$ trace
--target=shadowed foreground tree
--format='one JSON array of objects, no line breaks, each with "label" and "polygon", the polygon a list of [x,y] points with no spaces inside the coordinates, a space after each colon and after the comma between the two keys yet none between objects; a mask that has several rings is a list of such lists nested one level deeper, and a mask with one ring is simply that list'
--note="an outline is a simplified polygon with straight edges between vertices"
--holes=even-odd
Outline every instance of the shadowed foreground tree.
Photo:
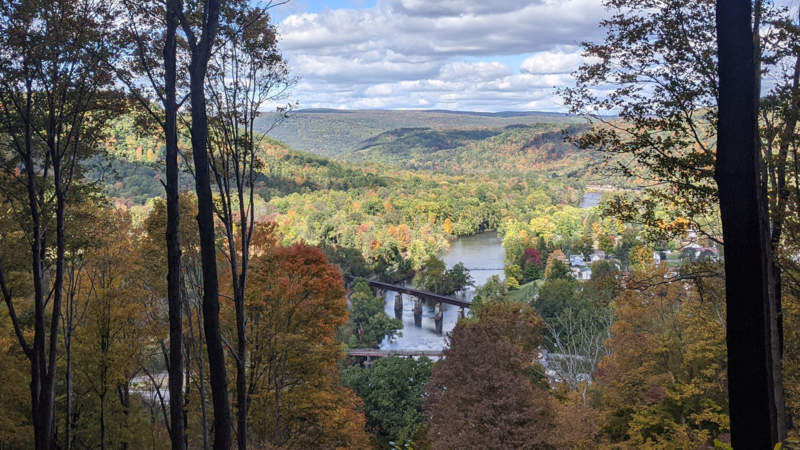
[{"label": "shadowed foreground tree", "polygon": [[[460,322],[450,335],[450,347],[444,351],[444,359],[434,367],[430,382],[426,387],[425,414],[429,426],[428,437],[433,449],[468,448],[515,448],[526,449],[547,448],[548,436],[554,423],[548,391],[535,384],[538,380],[533,361],[537,345],[541,340],[542,324],[531,307],[517,302],[499,302],[483,306],[477,323]],[[529,315],[519,309],[530,310],[535,321],[523,319]],[[514,313],[522,319],[513,319]]]},{"label": "shadowed foreground tree", "polygon": [[247,448],[247,390],[246,371],[247,349],[245,309],[245,297],[255,216],[255,179],[263,165],[262,156],[258,154],[265,134],[255,132],[255,122],[260,116],[260,110],[266,102],[274,102],[282,98],[291,84],[287,66],[277,47],[277,33],[267,11],[272,5],[252,7],[247,1],[229,1],[222,8],[219,38],[220,43],[210,61],[207,89],[209,100],[210,125],[209,148],[210,167],[219,195],[214,210],[221,223],[228,246],[223,250],[229,271],[236,317],[236,350],[233,354],[236,370],[237,443],[240,450]]},{"label": "shadowed foreground tree", "polygon": [[[153,1],[125,0],[124,4],[130,18],[124,26],[124,40],[131,48],[129,64],[132,73],[117,70],[117,76],[162,130],[165,146],[165,182],[167,218],[164,230],[166,241],[166,262],[167,299],[169,322],[169,353],[167,363],[171,404],[170,413],[170,433],[172,450],[179,450],[186,446],[183,389],[183,327],[181,285],[181,247],[179,235],[180,224],[178,146],[178,111],[183,101],[179,102],[177,96],[178,75],[179,69],[177,35],[180,0]],[[144,79],[145,75],[150,84],[137,83],[135,79]],[[162,106],[161,112],[152,107],[158,103]],[[162,75],[160,79],[153,74]]]},{"label": "shadowed foreground tree", "polygon": [[726,277],[728,370],[732,443],[735,448],[770,448],[785,437],[785,429],[782,398],[780,367],[776,365],[778,340],[776,321],[776,303],[771,300],[770,274],[772,258],[768,234],[767,204],[761,194],[760,171],[760,155],[758,151],[757,90],[750,0],[717,1],[718,56],[719,60],[718,145],[715,176],[719,191],[719,201],[725,247],[725,271]]},{"label": "shadowed foreground tree", "polygon": [[214,448],[218,450],[229,450],[232,444],[232,428],[225,358],[219,320],[219,294],[214,217],[214,202],[211,187],[211,173],[209,168],[208,141],[209,132],[206,96],[206,77],[209,63],[217,38],[221,6],[219,0],[206,0],[198,4],[188,4],[189,11],[185,11],[181,3],[176,13],[190,52],[189,65],[189,93],[191,108],[191,139],[198,210],[197,219],[200,242],[203,279],[203,319],[214,415]]},{"label": "shadowed foreground tree", "polygon": [[[580,146],[601,150],[607,155],[607,168],[634,181],[647,181],[643,194],[616,197],[605,209],[627,222],[643,223],[655,237],[679,237],[690,228],[719,245],[730,232],[753,245],[747,258],[733,254],[733,260],[746,261],[748,265],[728,264],[741,269],[734,284],[767,275],[766,287],[772,305],[764,312],[767,347],[771,353],[771,391],[776,416],[782,416],[781,361],[781,313],[782,269],[796,265],[789,256],[795,237],[784,233],[796,190],[797,153],[796,128],[800,103],[796,102],[800,77],[796,20],[791,18],[790,11],[763,0],[752,2],[746,29],[744,25],[730,34],[743,45],[749,39],[749,49],[735,48],[737,53],[727,59],[736,63],[722,70],[723,46],[717,47],[716,1],[669,0],[654,2],[618,0],[603,2],[613,13],[601,24],[607,33],[602,43],[583,44],[588,61],[576,73],[576,88],[562,91],[572,112],[589,115],[596,125],[579,139]],[[728,91],[751,96],[753,118],[732,120],[734,146],[750,141],[752,150],[738,159],[728,157],[728,149],[721,149],[721,73],[729,77],[744,76],[749,70],[754,78]],[[732,204],[742,205],[742,230],[749,226],[752,232],[744,235],[721,225],[717,211]],[[756,226],[769,235],[768,245],[776,256],[761,264],[757,259],[769,254],[755,251],[762,237]],[[722,184],[749,191],[756,182],[755,193],[740,199],[729,189],[723,197]],[[766,97],[761,98],[760,78],[768,77],[774,83]],[[609,120],[598,115],[612,110],[623,120]],[[755,118],[760,106],[762,138],[758,137]],[[719,13],[728,14],[736,5],[725,2]],[[743,129],[753,119],[753,136]],[[742,335],[742,341],[761,346],[750,337]],[[753,292],[737,291],[736,295],[756,295],[757,287]],[[752,327],[760,320],[751,315]],[[739,219],[726,218],[728,226]],[[763,274],[760,265],[771,265]],[[750,107],[740,105],[740,112]],[[757,159],[760,152],[764,164]]]}]

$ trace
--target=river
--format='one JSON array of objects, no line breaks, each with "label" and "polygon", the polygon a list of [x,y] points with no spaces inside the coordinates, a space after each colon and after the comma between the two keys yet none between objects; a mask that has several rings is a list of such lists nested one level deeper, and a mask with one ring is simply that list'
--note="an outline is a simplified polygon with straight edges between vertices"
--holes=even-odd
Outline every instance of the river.
[{"label": "river", "polygon": [[[460,262],[464,263],[477,287],[483,284],[493,275],[499,275],[502,279],[505,253],[501,240],[495,231],[460,238],[451,243],[450,248],[440,256],[448,268]],[[434,303],[423,304],[422,322],[420,327],[415,326],[412,301],[407,295],[403,295],[403,309],[401,319],[403,323],[402,336],[396,336],[393,340],[386,339],[381,345],[381,349],[441,350],[446,346],[445,335],[453,329],[458,320],[459,308],[453,305],[442,304],[443,316],[443,335],[438,335],[435,330],[434,317]],[[395,292],[386,292],[385,313],[391,317],[395,317],[394,304]],[[470,299],[474,294],[474,288],[469,288],[465,294],[466,299]]]},{"label": "river", "polygon": [[603,193],[599,192],[587,191],[585,193],[581,203],[580,208],[588,208],[598,206],[600,202]]},{"label": "river", "polygon": [[[455,239],[447,251],[440,256],[448,268],[462,261],[468,269],[476,286],[482,285],[493,275],[505,276],[503,272],[505,253],[501,240],[495,231]],[[446,347],[446,334],[454,328],[458,318],[459,308],[452,305],[442,304],[443,316],[443,335],[438,335],[435,330],[434,317],[434,304],[423,304],[422,324],[418,328],[415,324],[413,313],[413,302],[407,295],[403,295],[403,310],[400,318],[403,323],[402,335],[391,339],[385,339],[380,346],[381,349],[426,350],[440,350]],[[586,192],[579,207],[588,208],[598,206],[603,192]],[[395,292],[386,292],[385,313],[391,317],[395,317],[394,304]],[[474,288],[470,288],[465,294],[466,299],[471,299],[474,294]]]}]

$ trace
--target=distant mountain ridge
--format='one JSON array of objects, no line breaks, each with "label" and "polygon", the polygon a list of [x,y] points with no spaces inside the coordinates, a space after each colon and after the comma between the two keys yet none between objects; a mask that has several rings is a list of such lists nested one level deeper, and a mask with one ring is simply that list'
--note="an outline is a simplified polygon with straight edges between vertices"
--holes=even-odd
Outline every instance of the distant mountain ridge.
[{"label": "distant mountain ridge", "polygon": [[[368,140],[388,131],[406,128],[428,128],[436,130],[455,130],[500,129],[511,126],[530,126],[546,124],[554,127],[582,123],[582,118],[561,113],[528,111],[486,112],[438,110],[350,110],[328,109],[304,109],[293,112],[290,118],[271,131],[271,136],[284,142],[293,148],[321,155],[344,159],[348,159],[347,155],[358,150],[366,144]],[[260,121],[260,130],[266,130],[271,123],[271,117],[265,116]]]},{"label": "distant mountain ridge", "polygon": [[488,172],[522,173],[534,171],[542,171],[570,176],[581,176],[596,158],[594,153],[579,149],[567,139],[584,130],[584,125],[567,125],[538,124],[534,125],[511,125],[495,128],[443,130],[422,127],[393,129],[363,141],[357,150],[339,156],[353,162],[378,162],[412,170],[422,170],[446,172],[454,174]]}]

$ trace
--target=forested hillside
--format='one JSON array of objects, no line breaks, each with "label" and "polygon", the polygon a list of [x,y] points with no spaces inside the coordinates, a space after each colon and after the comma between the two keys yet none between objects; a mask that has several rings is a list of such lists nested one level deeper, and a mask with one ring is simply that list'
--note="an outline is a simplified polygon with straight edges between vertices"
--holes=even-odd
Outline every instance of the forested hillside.
[{"label": "forested hillside", "polygon": [[[295,148],[322,155],[340,157],[360,148],[369,140],[383,133],[404,128],[429,128],[439,131],[448,131],[452,134],[462,131],[499,129],[515,125],[535,125],[539,124],[562,125],[580,122],[580,119],[563,114],[532,112],[487,113],[454,111],[376,110],[299,110],[291,114],[291,119],[274,128],[269,134]],[[269,129],[273,119],[264,117],[259,123],[262,130]],[[470,133],[465,138],[469,139]]]},{"label": "forested hillside", "polygon": [[413,170],[423,170],[456,173],[490,172],[521,173],[536,171],[547,172],[553,176],[581,177],[585,174],[591,162],[597,160],[596,154],[578,149],[569,139],[582,131],[581,125],[537,124],[533,125],[510,125],[500,128],[462,130],[421,128],[401,128],[382,133],[360,143],[356,150],[339,156],[350,161],[378,161]]}]

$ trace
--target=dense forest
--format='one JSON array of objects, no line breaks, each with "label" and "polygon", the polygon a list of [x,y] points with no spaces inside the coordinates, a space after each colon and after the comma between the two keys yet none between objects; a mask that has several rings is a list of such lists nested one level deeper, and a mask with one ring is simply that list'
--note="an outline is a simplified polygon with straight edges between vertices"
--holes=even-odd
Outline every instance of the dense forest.
[{"label": "dense forest", "polygon": [[[288,96],[297,83],[267,4],[242,0],[96,2],[88,0],[16,0],[0,5],[0,372],[0,448],[406,449],[497,448],[800,448],[800,267],[799,176],[800,62],[798,10],[769,2],[745,1],[721,14],[714,1],[607,1],[602,40],[584,44],[585,58],[571,86],[557,92],[570,113],[294,109]],[[387,313],[387,294],[373,284],[394,283],[467,305],[434,355],[402,356],[386,345],[403,336],[404,321]],[[446,264],[444,256],[460,239],[496,232],[505,255],[501,272],[478,284],[465,263]],[[736,18],[748,45],[747,89],[732,89],[731,25]],[[729,108],[736,94],[753,104],[749,108]]]}]

